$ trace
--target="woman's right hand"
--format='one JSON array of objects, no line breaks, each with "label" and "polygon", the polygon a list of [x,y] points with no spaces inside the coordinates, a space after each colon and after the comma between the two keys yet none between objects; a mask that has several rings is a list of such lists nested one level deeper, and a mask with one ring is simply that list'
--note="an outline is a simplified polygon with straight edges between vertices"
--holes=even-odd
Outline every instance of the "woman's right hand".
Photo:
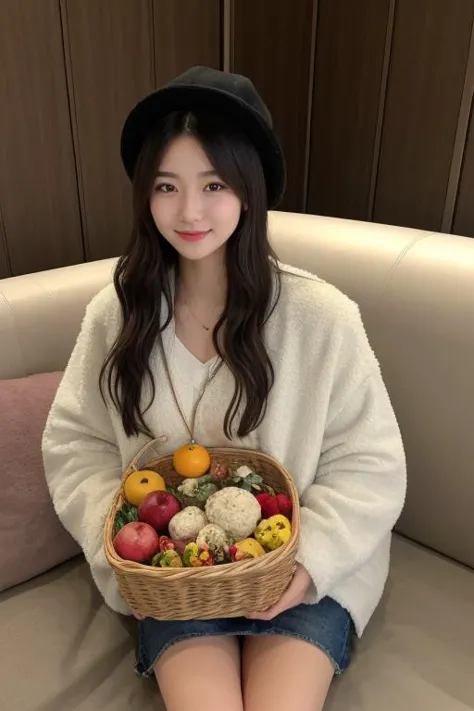
[{"label": "woman's right hand", "polygon": [[137,612],[133,610],[132,609],[132,614],[137,620],[141,621],[145,619],[144,616],[143,616]]}]

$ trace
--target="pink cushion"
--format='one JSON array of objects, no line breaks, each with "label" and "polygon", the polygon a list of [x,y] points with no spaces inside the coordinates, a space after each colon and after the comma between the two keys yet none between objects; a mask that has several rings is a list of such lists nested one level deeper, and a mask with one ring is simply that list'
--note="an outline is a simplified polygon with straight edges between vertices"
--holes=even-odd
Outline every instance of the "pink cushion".
[{"label": "pink cushion", "polygon": [[54,510],[45,480],[41,450],[41,439],[47,416],[61,377],[61,372],[35,375],[15,380],[0,380],[0,590],[4,590],[35,576],[78,554],[81,550],[63,527]]}]

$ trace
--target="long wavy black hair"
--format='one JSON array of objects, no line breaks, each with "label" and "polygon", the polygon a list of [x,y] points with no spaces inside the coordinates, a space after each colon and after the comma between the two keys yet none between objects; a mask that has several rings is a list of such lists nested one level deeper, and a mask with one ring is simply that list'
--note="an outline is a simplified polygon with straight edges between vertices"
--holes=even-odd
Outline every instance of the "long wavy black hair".
[{"label": "long wavy black hair", "polygon": [[[240,438],[247,435],[259,425],[265,414],[269,392],[274,382],[274,371],[264,343],[263,329],[280,296],[280,276],[276,258],[268,241],[266,187],[261,162],[253,145],[236,125],[205,112],[173,112],[151,132],[143,147],[136,165],[133,182],[133,226],[129,244],[117,263],[114,274],[114,284],[122,311],[122,324],[119,333],[102,366],[99,382],[101,395],[105,400],[103,386],[106,381],[111,400],[120,414],[126,436],[142,434],[153,437],[144,420],[144,415],[156,396],[156,382],[150,366],[150,356],[158,338],[171,321],[173,312],[171,280],[179,273],[178,254],[157,229],[150,210],[150,200],[158,168],[166,149],[173,140],[184,133],[192,135],[199,142],[217,173],[242,201],[243,207],[239,223],[226,245],[226,261],[228,290],[224,311],[213,332],[213,343],[217,352],[234,376],[235,388],[223,423],[226,436],[231,440],[235,431]],[[145,378],[149,379],[152,395],[145,409],[141,409],[142,388]],[[162,317],[163,299],[166,306]]]}]

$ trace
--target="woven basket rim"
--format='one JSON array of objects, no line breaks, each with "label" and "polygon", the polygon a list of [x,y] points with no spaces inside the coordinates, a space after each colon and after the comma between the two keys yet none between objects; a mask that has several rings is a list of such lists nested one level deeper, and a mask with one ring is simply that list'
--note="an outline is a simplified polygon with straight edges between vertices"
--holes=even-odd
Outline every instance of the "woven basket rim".
[{"label": "woven basket rim", "polygon": [[[229,457],[235,455],[245,456],[251,458],[262,459],[279,470],[289,482],[293,483],[293,479],[289,473],[281,463],[269,454],[253,449],[230,447],[205,447],[210,455]],[[145,467],[136,467],[135,464],[143,455],[145,448],[134,457],[122,476],[123,481],[132,473]],[[160,462],[173,460],[173,454],[164,454],[147,462],[146,466],[155,466]],[[151,441],[150,445],[154,444]]]}]

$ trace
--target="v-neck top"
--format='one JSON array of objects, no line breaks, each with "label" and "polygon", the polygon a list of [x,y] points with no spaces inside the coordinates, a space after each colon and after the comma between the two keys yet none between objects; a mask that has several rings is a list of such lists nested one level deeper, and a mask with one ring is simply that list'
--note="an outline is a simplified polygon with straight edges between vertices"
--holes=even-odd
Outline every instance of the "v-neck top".
[{"label": "v-neck top", "polygon": [[190,426],[191,422],[192,412],[196,402],[202,391],[212,374],[213,370],[218,365],[219,357],[215,356],[205,363],[202,362],[186,348],[179,338],[175,334],[173,347],[170,361],[170,368],[172,373],[174,386],[181,406]]},{"label": "v-neck top", "polygon": [[[162,332],[162,344],[173,387],[167,386],[167,370],[158,344],[155,368],[157,381],[161,384],[156,406],[147,411],[153,430],[159,429],[162,440],[161,453],[171,453],[191,439],[188,427],[192,430],[195,440],[204,446],[224,447],[230,444],[224,430],[225,415],[231,401],[234,387],[233,377],[229,369],[221,363],[221,359],[217,355],[203,363],[186,348],[176,335],[174,317]],[[257,433],[255,430],[247,438],[249,448],[258,448]],[[148,402],[151,395],[149,384],[143,392],[143,402]],[[192,422],[194,409],[204,387],[205,392],[197,407],[194,426]],[[216,395],[219,391],[221,394],[216,405]],[[238,437],[236,447],[242,441]],[[178,408],[172,391],[179,404]],[[166,410],[166,418],[162,416]]]},{"label": "v-neck top", "polygon": [[187,427],[192,428],[193,413],[197,402],[205,389],[205,393],[199,403],[195,422],[194,437],[206,445],[215,442],[215,446],[226,446],[228,442],[224,435],[222,427],[223,414],[214,407],[209,408],[209,398],[215,384],[214,380],[220,376],[215,372],[220,363],[220,359],[217,355],[203,363],[185,347],[176,335],[173,328],[174,324],[170,324],[170,329],[165,338],[165,348],[173,389],[187,423],[184,423],[179,409],[172,399],[172,404],[174,411],[167,430],[167,448],[176,449],[189,439],[189,433]]}]

